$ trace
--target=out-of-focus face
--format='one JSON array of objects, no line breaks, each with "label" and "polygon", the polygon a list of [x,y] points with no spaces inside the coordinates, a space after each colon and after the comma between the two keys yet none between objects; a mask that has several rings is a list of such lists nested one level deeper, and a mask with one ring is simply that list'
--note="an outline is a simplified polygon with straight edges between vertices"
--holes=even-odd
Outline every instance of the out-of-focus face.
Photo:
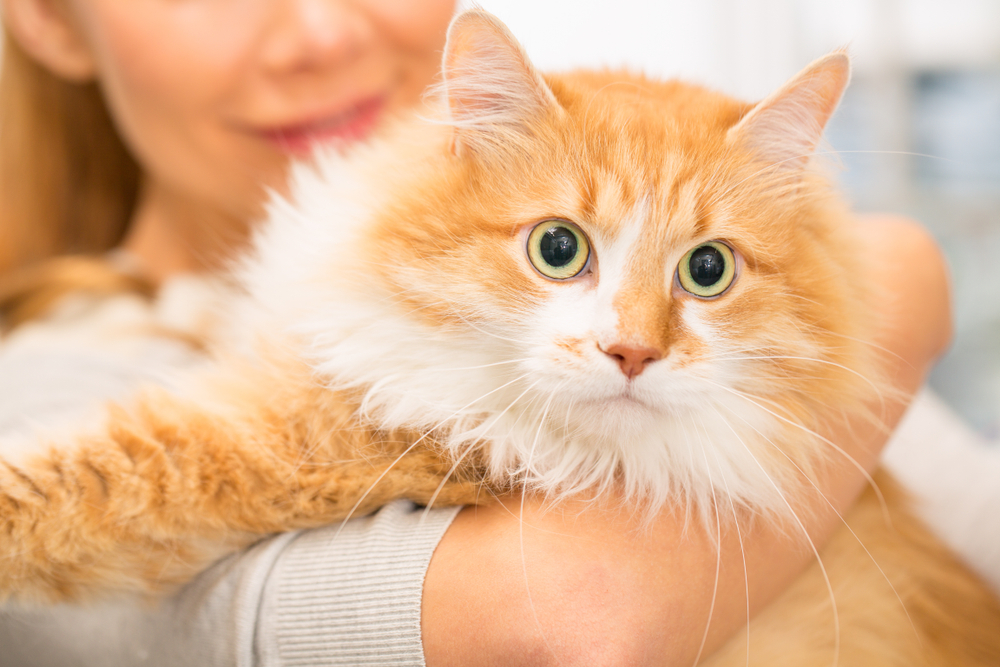
[{"label": "out-of-focus face", "polygon": [[212,206],[229,215],[246,220],[258,215],[265,187],[281,188],[289,157],[306,153],[312,141],[341,142],[364,138],[386,115],[414,104],[437,72],[446,29],[455,6],[452,0],[70,0],[69,6],[97,64],[97,75],[119,129],[148,176],[177,194]]}]

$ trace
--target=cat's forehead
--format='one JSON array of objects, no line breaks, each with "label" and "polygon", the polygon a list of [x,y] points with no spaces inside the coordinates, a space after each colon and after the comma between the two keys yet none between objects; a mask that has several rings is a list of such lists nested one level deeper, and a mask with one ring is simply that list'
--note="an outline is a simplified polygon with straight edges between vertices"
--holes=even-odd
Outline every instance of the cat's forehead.
[{"label": "cat's forehead", "polygon": [[564,216],[583,226],[598,240],[609,243],[633,241],[638,229],[642,229],[644,239],[655,238],[667,245],[681,244],[709,233],[717,217],[712,209],[711,197],[706,197],[706,184],[700,174],[690,172],[668,157],[664,158],[661,170],[653,180],[642,174],[624,174],[603,170],[596,170],[584,175],[570,175],[560,185],[563,191],[551,209],[565,211]]},{"label": "cat's forehead", "polygon": [[563,218],[579,225],[597,244],[597,252],[611,245],[642,243],[644,254],[665,259],[697,241],[756,237],[761,229],[740,208],[745,202],[732,186],[746,174],[731,157],[726,133],[746,112],[750,106],[704,89],[679,82],[660,83],[625,74],[583,72],[546,78],[563,110],[495,151],[455,152],[453,140],[442,140],[427,164],[404,172],[418,180],[406,188],[385,179],[386,200],[393,203],[380,212],[373,233],[384,247],[386,238],[401,235],[411,247],[420,247],[425,254],[454,254],[474,245],[502,243],[517,247],[527,229],[548,218]]},{"label": "cat's forehead", "polygon": [[732,166],[726,143],[726,132],[745,112],[748,106],[721,95],[679,82],[659,83],[619,73],[580,73],[549,79],[555,93],[567,113],[559,122],[564,126],[549,139],[550,178],[546,186],[527,190],[543,208],[569,216],[609,241],[631,233],[636,222],[644,225],[648,233],[669,244],[682,243],[711,234],[711,228],[727,221]]},{"label": "cat's forehead", "polygon": [[547,80],[562,108],[567,111],[568,117],[592,133],[600,129],[614,130],[610,137],[627,143],[636,140],[646,142],[660,135],[676,146],[692,148],[714,135],[722,139],[726,131],[740,120],[752,106],[711,90],[678,80],[656,81],[625,72],[601,72],[582,71],[569,74],[548,76]]}]

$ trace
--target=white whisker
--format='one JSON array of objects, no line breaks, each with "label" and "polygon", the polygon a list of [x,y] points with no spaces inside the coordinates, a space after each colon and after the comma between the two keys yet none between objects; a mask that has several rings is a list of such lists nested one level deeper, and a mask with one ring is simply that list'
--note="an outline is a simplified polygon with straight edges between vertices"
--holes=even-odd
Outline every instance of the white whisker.
[{"label": "white whisker", "polygon": [[[694,667],[699,664],[709,633],[716,603],[721,569],[722,542],[721,527],[717,498],[713,498],[713,506],[715,510],[716,528],[716,563],[715,578],[713,587],[712,598],[704,632],[694,663]],[[705,447],[701,447],[709,480],[710,487],[715,488],[712,478],[711,469],[705,449]]]},{"label": "white whisker", "polygon": [[[455,462],[435,491],[429,501],[420,520],[423,521],[437,497],[444,487],[447,481],[467,454],[472,450],[472,447],[467,447],[465,451]],[[483,433],[488,433],[489,429],[494,425],[526,394],[537,385],[539,381],[530,385],[517,397],[511,401],[505,409],[495,416],[491,424],[483,429]]]},{"label": "white whisker", "polygon": [[764,467],[728,421],[713,405],[713,409],[726,426],[747,450],[750,456],[773,487],[789,511],[809,545],[816,559],[828,591],[834,619],[834,626],[835,640],[833,666],[837,667],[839,662],[840,642],[840,619],[835,596],[830,578],[818,550],[800,518],[777,484],[769,474]]},{"label": "white whisker", "polygon": [[343,520],[331,539],[335,540],[357,510],[378,484],[390,471],[401,460],[422,441],[451,419],[481,400],[528,376],[528,372],[486,393],[457,410],[447,417],[441,420],[406,448],[376,479],[355,503]]},{"label": "white whisker", "polygon": [[767,442],[787,460],[816,491],[823,500],[830,508],[868,556],[871,561],[893,592],[903,610],[918,641],[922,644],[922,638],[917,630],[906,606],[897,590],[882,568],[863,542],[850,525],[814,480],[785,452],[775,443],[761,432],[752,424],[738,414],[733,411],[732,415],[741,420]]},{"label": "white whisker", "polygon": [[891,518],[888,512],[888,507],[883,495],[869,472],[852,456],[831,440],[795,421],[782,416],[766,408],[744,393],[706,379],[702,378],[703,381],[724,390],[745,400],[785,423],[801,430],[829,446],[844,457],[849,462],[863,475],[866,481],[876,494],[887,523],[891,526]]},{"label": "white whisker", "polygon": [[420,372],[425,373],[448,372],[475,370],[525,362],[532,360],[529,358],[519,358],[474,366],[446,368],[432,368],[420,369]]},{"label": "white whisker", "polygon": [[721,360],[768,360],[772,359],[781,360],[796,360],[828,365],[841,369],[857,377],[869,385],[870,387],[881,400],[882,396],[882,391],[877,385],[864,375],[846,366],[831,361],[807,357],[787,355],[765,355],[763,356],[740,356],[729,359],[722,357]]},{"label": "white whisker", "polygon": [[[738,516],[725,472],[725,471],[720,465],[720,472],[729,501],[733,517],[733,522],[736,529],[741,552],[744,574],[747,625],[746,632],[746,665],[749,667],[750,661],[750,612],[749,579],[747,563],[744,542],[740,528]],[[713,449],[713,456],[718,464],[718,452]]]},{"label": "white whisker", "polygon": [[[524,544],[524,513],[525,495],[527,491],[527,483],[523,483],[521,491],[519,531],[519,544],[526,594],[533,618],[545,644],[551,654],[558,659],[540,622],[535,604],[531,595]],[[525,467],[525,475],[529,474],[534,454],[541,432],[544,427],[547,414],[552,400],[561,385],[552,391],[538,426],[535,439],[530,449]]]}]

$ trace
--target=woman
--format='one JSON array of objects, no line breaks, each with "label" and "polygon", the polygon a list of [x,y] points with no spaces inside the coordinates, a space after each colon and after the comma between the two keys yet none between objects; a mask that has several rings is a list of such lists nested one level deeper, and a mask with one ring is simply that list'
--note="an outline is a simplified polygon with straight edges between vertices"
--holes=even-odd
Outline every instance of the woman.
[{"label": "woman", "polygon": [[[305,152],[312,141],[348,142],[363,139],[384,117],[415,105],[435,74],[452,1],[359,0],[2,0],[7,38],[0,105],[0,269],[9,272],[5,294],[8,363],[23,370],[15,399],[48,392],[29,385],[41,375],[11,351],[27,349],[40,358],[54,328],[62,351],[75,349],[78,334],[122,303],[115,293],[144,294],[153,299],[139,321],[155,324],[182,274],[211,272],[243,245],[270,188],[281,189],[289,158]],[[620,516],[605,508],[571,504],[545,512],[539,499],[516,496],[482,509],[439,510],[423,525],[403,505],[350,527],[351,539],[331,542],[322,531],[275,538],[220,564],[179,595],[156,608],[125,602],[87,609],[13,613],[3,618],[0,664],[114,664],[295,663],[472,665],[483,664],[688,664],[720,644],[785,587],[811,560],[794,536],[760,526],[748,535],[724,534],[718,596],[712,594],[717,575],[715,546],[694,529],[682,538],[683,518],[664,511],[649,531],[630,531]],[[891,261],[878,269],[892,296],[883,338],[901,391],[912,394],[949,337],[947,293],[941,259],[932,241],[907,221],[881,220],[868,224],[870,242],[893,247],[906,276]],[[833,506],[803,507],[812,539],[821,544],[864,485],[863,474],[846,464],[821,483]],[[830,435],[871,470],[886,435],[849,423]],[[138,379],[134,368],[163,341],[131,351],[125,386]],[[64,253],[87,253],[93,259],[52,261]],[[894,424],[906,406],[892,405],[889,422]]]}]

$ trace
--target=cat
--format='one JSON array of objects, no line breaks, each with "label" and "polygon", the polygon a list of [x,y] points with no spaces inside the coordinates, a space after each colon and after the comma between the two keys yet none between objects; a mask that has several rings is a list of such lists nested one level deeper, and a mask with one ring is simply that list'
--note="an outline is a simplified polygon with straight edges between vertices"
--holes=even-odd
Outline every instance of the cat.
[{"label": "cat", "polygon": [[[873,404],[880,370],[870,344],[869,289],[847,211],[811,158],[849,79],[849,59],[839,51],[814,62],[763,102],[748,105],[692,85],[595,71],[542,77],[501,22],[479,9],[454,19],[444,53],[439,114],[394,121],[372,143],[295,167],[289,197],[273,201],[250,254],[234,272],[242,294],[233,304],[234,335],[216,350],[214,363],[188,378],[183,392],[148,391],[127,406],[110,407],[103,427],[25,461],[0,465],[0,595],[28,600],[83,600],[115,590],[165,591],[188,580],[215,560],[271,533],[331,523],[369,512],[398,497],[433,506],[483,502],[494,492],[527,488],[557,498],[617,488],[643,512],[671,503],[706,521],[716,507],[731,507],[734,519],[785,520],[803,481],[841,454],[813,431]],[[803,665],[841,659],[843,664],[986,665],[1000,662],[1000,607],[982,586],[907,513],[905,496],[880,472],[881,500],[869,490],[812,568],[706,664]],[[840,633],[832,632],[831,589],[835,587]]]}]

